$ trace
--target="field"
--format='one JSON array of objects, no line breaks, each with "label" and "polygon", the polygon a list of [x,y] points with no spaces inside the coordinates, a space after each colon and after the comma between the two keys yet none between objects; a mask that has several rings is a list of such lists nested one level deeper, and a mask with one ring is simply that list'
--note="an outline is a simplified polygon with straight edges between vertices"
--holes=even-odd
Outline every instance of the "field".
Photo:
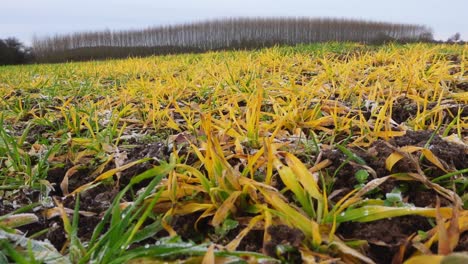
[{"label": "field", "polygon": [[341,263],[423,263],[438,263],[452,259],[466,260],[467,256],[457,252],[468,251],[468,165],[468,47],[460,45],[436,45],[422,44],[371,46],[330,43],[292,47],[277,47],[253,51],[232,51],[93,62],[0,67],[0,262],[35,263],[159,263],[163,261],[178,263]]}]

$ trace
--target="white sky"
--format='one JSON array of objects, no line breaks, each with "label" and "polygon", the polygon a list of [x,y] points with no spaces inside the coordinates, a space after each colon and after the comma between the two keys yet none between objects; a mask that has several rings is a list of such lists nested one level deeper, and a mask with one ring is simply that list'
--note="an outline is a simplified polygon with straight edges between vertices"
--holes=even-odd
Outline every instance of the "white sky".
[{"label": "white sky", "polygon": [[293,16],[351,18],[389,22],[424,24],[434,29],[435,38],[445,40],[456,32],[460,32],[462,39],[468,40],[468,0],[389,0],[385,1],[371,0],[224,0],[99,0],[0,0],[0,38],[13,36],[28,44],[34,34],[40,36],[75,32],[80,31],[109,29],[113,30],[126,29],[138,29],[152,26],[182,23],[223,17],[272,16]]}]

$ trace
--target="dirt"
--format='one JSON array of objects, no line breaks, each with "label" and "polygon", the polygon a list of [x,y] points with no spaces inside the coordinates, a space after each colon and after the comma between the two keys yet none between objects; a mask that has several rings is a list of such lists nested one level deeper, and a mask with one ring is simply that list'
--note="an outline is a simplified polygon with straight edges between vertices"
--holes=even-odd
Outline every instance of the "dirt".
[{"label": "dirt", "polygon": [[336,233],[344,239],[360,239],[367,240],[369,244],[367,255],[378,263],[388,263],[398,251],[400,245],[404,244],[408,237],[419,230],[424,231],[431,229],[431,225],[426,218],[418,216],[405,216],[397,218],[385,219],[367,223],[362,223],[352,222],[342,223]]},{"label": "dirt", "polygon": [[[80,210],[96,214],[93,216],[80,216],[79,223],[78,236],[84,241],[89,240],[96,225],[101,221],[102,215],[110,206],[114,198],[122,187],[129,183],[132,177],[148,169],[157,164],[157,160],[166,158],[169,154],[165,153],[167,146],[161,143],[152,142],[148,143],[140,143],[134,142],[136,146],[129,150],[129,162],[148,157],[155,158],[154,161],[135,166],[123,172],[119,186],[115,186],[115,181],[111,181],[107,183],[103,183],[95,187],[80,193]],[[59,251],[66,241],[66,234],[63,227],[62,219],[58,216],[47,220],[42,213],[49,208],[42,207],[38,210],[27,212],[36,214],[40,218],[38,222],[20,227],[17,229],[29,235],[45,230],[48,230],[35,239],[41,240],[48,239]],[[66,173],[74,164],[67,162],[59,166],[52,166],[47,173],[47,179],[55,188],[49,193],[50,197],[54,197],[63,203],[66,208],[73,209],[76,201],[74,196],[65,196],[60,185]],[[11,200],[15,201],[15,204],[22,205],[30,204],[39,201],[39,191],[26,189],[17,191],[7,199],[0,198],[0,215],[4,215],[14,211],[16,209],[8,202]],[[83,185],[92,181],[91,173],[97,168],[91,167],[86,167],[85,165],[69,178],[68,189],[70,192]],[[31,129],[26,141],[31,144],[35,142],[40,138],[51,128],[47,126],[36,126]],[[111,162],[109,166],[106,170],[111,169],[116,165]],[[140,189],[137,185],[134,189]]]},{"label": "dirt", "polygon": [[[215,234],[215,228],[210,223],[210,218],[203,218],[195,225],[196,221],[200,217],[201,213],[193,213],[191,214],[174,216],[171,222],[171,225],[178,235],[184,240],[188,240],[200,243],[205,241],[208,236],[211,241],[222,245],[226,245],[237,237],[236,236],[247,226],[241,224],[235,228],[229,231],[224,235],[219,235]],[[237,250],[245,251],[262,252],[264,231],[263,230],[253,229],[244,237],[237,248]]]},{"label": "dirt", "polygon": [[[169,155],[167,147],[164,143],[158,142],[140,143],[136,142],[134,147],[128,150],[126,154],[128,158],[127,163],[135,161],[146,158],[152,158],[153,160],[140,164],[138,164],[122,172],[120,179],[120,186],[124,187],[130,182],[131,178],[159,164],[158,160],[167,161]],[[146,186],[147,182],[143,182],[134,187],[137,189]],[[130,142],[131,145],[134,142]]]},{"label": "dirt", "polygon": [[[39,222],[28,225],[23,226],[18,229],[28,235],[31,235],[42,230],[47,229],[47,232],[41,235],[36,238],[38,240],[49,240],[54,247],[60,250],[66,241],[67,239],[66,234],[63,227],[63,222],[61,218],[57,217],[50,219],[40,216],[39,218]],[[86,216],[88,217],[81,216],[79,219],[79,223],[78,236],[83,242],[90,239],[96,225],[101,221],[100,217],[96,216]]]},{"label": "dirt", "polygon": [[[460,145],[443,140],[440,136],[436,135],[431,139],[435,131],[423,130],[425,131],[407,131],[405,136],[400,137],[396,137],[390,140],[389,139],[389,143],[395,146],[401,147],[410,145],[413,146],[425,147],[428,143],[427,149],[428,147],[439,159],[443,161],[452,168],[459,170],[465,168],[466,164],[468,164],[468,149]],[[425,159],[422,164],[429,166],[433,166]]]},{"label": "dirt", "polygon": [[[367,149],[351,148],[352,152],[365,160],[366,164],[374,170],[379,178],[393,173],[404,172],[417,172],[414,164],[406,160],[399,161],[390,172],[385,169],[385,159],[394,151],[392,147],[414,146],[425,147],[429,141],[428,147],[445,165],[454,170],[464,169],[468,162],[467,149],[459,145],[445,141],[437,135],[432,138],[434,131],[407,131],[405,136],[392,138],[387,143],[381,140],[377,140]],[[409,236],[419,230],[425,231],[430,230],[431,226],[426,218],[417,216],[406,216],[391,219],[387,219],[366,223],[355,223],[351,222],[341,224],[337,233],[345,239],[363,239],[369,241],[370,245],[368,255],[378,263],[387,263],[394,255]],[[348,157],[338,150],[328,150],[323,152],[323,159],[331,159],[332,165],[326,169],[329,174],[337,172],[334,181],[334,190],[345,190],[331,200],[335,202],[342,198],[344,194],[353,189],[358,182],[354,176],[361,167],[355,164],[348,163],[342,167],[342,165]],[[379,191],[374,195],[382,197],[386,193],[390,192],[397,187],[405,186],[403,193],[403,201],[419,207],[435,207],[437,194],[434,190],[428,189],[417,182],[406,182],[390,179],[378,187]],[[429,178],[440,176],[445,173],[426,160],[418,163]],[[468,246],[466,231],[461,237],[457,250],[462,250]],[[439,197],[442,206],[451,206],[451,202],[444,198]]]},{"label": "dirt", "polygon": [[[237,248],[237,250],[245,251],[262,252],[270,256],[294,262],[300,261],[300,254],[297,249],[305,238],[304,234],[298,229],[290,227],[286,225],[274,225],[269,227],[267,231],[271,238],[264,246],[263,243],[264,231],[260,229],[253,229],[244,237]],[[201,213],[187,214],[189,215],[174,216],[171,222],[171,225],[177,233],[184,240],[191,240],[199,243],[204,241],[208,237],[213,241],[222,245],[226,245],[234,239],[246,226],[240,225],[233,229],[223,236],[214,234],[216,229],[210,225],[209,218],[204,218],[200,220],[195,229],[195,224]]]},{"label": "dirt", "polygon": [[[417,216],[405,216],[401,217],[376,221],[368,223],[356,223],[350,222],[341,224],[336,233],[344,239],[361,239],[369,241],[369,246],[366,253],[377,263],[388,263],[395,255],[398,251],[400,246],[404,245],[410,236],[417,233],[419,231],[426,231],[431,229],[432,227],[425,217]],[[454,252],[466,252],[468,249],[468,232],[465,232],[460,235],[459,244],[455,247]],[[415,250],[407,247],[406,257]],[[437,247],[431,248],[433,252],[437,252]]]},{"label": "dirt", "polygon": [[457,246],[455,247],[454,251],[459,252],[468,252],[468,231],[466,231],[460,235],[459,242]]},{"label": "dirt", "polygon": [[[41,231],[46,230],[43,234],[36,237],[37,240],[49,240],[59,251],[66,241],[66,235],[64,231],[62,219],[58,216],[48,219],[46,218],[44,212],[49,208],[37,207],[40,210],[30,210],[24,213],[33,213],[38,217],[39,221],[31,224],[22,226],[16,229],[28,236],[35,234]],[[79,220],[79,225],[78,236],[85,240],[90,238],[95,226],[102,220],[96,215],[94,216],[81,216]],[[29,204],[33,202],[37,202],[38,198],[34,191],[33,194],[21,194],[17,195],[17,204]],[[0,215],[5,215],[14,211],[16,208],[1,198],[0,203]],[[82,204],[86,205],[86,202]]]},{"label": "dirt", "polygon": [[[93,188],[87,190],[80,193],[80,210],[92,212],[99,214],[107,210],[118,191],[115,187],[112,182],[107,183],[103,183]],[[60,185],[66,173],[72,165],[68,164],[63,167],[54,168],[48,171],[48,181],[55,186],[54,190],[49,194],[59,199],[67,208],[75,208],[75,196],[64,196],[63,192]],[[92,181],[93,179],[91,176],[93,169],[88,167],[83,167],[77,170],[77,172],[68,178],[68,191],[71,192],[79,187]]]},{"label": "dirt", "polygon": [[[352,152],[363,159],[367,165],[375,171],[378,178],[386,176],[393,173],[408,172],[417,172],[415,165],[412,161],[405,159],[399,160],[389,172],[385,167],[386,158],[391,155],[395,150],[390,146],[397,148],[407,146],[427,147],[444,164],[452,170],[460,170],[465,168],[468,161],[468,150],[460,145],[443,140],[440,136],[436,135],[433,137],[433,131],[407,131],[405,136],[395,137],[386,142],[382,140],[378,140],[371,145],[369,149],[351,148]],[[330,176],[336,173],[333,184],[334,189],[342,190],[343,195],[338,195],[332,199],[337,202],[344,194],[355,188],[358,183],[354,176],[357,171],[364,168],[356,164],[345,163],[348,157],[337,149],[323,151],[322,159],[328,159],[332,161],[332,165],[327,168],[328,173]],[[422,184],[412,182],[408,184],[410,188],[407,193],[409,203],[426,206],[435,204],[435,191],[430,190],[418,189]],[[415,156],[426,176],[430,179],[447,174],[426,159],[419,161],[420,154]],[[381,194],[390,192],[404,182],[390,179],[379,187]],[[442,200],[445,205],[447,201]]]},{"label": "dirt", "polygon": [[434,208],[436,207],[437,197],[439,197],[441,207],[447,206],[451,206],[451,202],[445,198],[439,195],[436,191],[422,187],[421,185],[416,183],[409,184],[408,192],[406,192],[407,200],[412,204],[418,207],[427,207]]},{"label": "dirt", "polygon": [[353,177],[354,173],[359,169],[354,167],[348,163],[342,167],[342,164],[346,161],[346,157],[343,153],[338,150],[334,149],[335,150],[327,150],[323,151],[322,155],[322,159],[328,159],[333,163],[328,167],[326,168],[327,176],[328,174],[331,178],[335,173],[335,177],[330,179],[333,183],[333,189],[337,190],[341,190],[345,193],[349,191],[354,188],[354,186],[358,183],[355,177]]},{"label": "dirt", "polygon": [[214,229],[209,223],[209,218],[204,218],[199,221],[198,225],[194,225],[199,217],[200,217],[201,213],[191,213],[193,214],[182,215],[178,215],[174,216],[171,222],[171,225],[173,228],[182,239],[186,241],[189,240],[200,243],[204,241],[208,234],[213,233]]},{"label": "dirt", "polygon": [[304,234],[300,230],[296,228],[292,228],[286,225],[276,225],[270,226],[267,230],[268,234],[271,236],[271,240],[266,243],[264,249],[265,253],[270,256],[282,259],[287,259],[293,263],[301,260],[301,256],[297,249],[305,238]]},{"label": "dirt", "polygon": [[457,86],[455,87],[465,92],[468,91],[468,82],[462,82],[458,83],[454,86]]},{"label": "dirt", "polygon": [[399,124],[400,124],[415,116],[418,110],[417,105],[414,101],[406,97],[398,97],[393,103],[392,110],[392,114],[391,116],[393,120]]}]

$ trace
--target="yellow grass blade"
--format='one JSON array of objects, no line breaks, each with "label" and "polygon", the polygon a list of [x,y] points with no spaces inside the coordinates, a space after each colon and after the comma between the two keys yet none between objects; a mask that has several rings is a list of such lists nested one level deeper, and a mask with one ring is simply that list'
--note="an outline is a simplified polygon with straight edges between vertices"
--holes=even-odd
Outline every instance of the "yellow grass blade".
[{"label": "yellow grass blade", "polygon": [[435,165],[440,169],[445,172],[448,173],[448,172],[437,157],[435,156],[431,150],[427,149],[422,149],[421,151],[426,159],[428,159],[431,163]]},{"label": "yellow grass blade", "polygon": [[173,211],[175,215],[185,215],[194,213],[200,211],[208,211],[214,208],[214,205],[206,203],[192,203],[188,202],[190,203],[185,203],[180,205],[176,205]]},{"label": "yellow grass blade", "polygon": [[417,151],[421,151],[424,156],[425,157],[432,163],[445,172],[448,173],[444,166],[436,156],[435,156],[430,149],[414,146],[406,146],[399,148],[397,151],[392,153],[386,160],[386,168],[389,172],[390,171],[396,163],[400,160],[404,158],[404,155],[398,152],[412,153]]},{"label": "yellow grass blade", "polygon": [[[404,155],[398,152],[393,152],[386,160],[385,165],[386,163],[386,168],[388,171],[392,171],[391,170],[396,163],[400,160],[404,158]],[[421,150],[422,149],[421,147],[411,146],[405,146],[398,149],[402,152],[410,153]]]},{"label": "yellow grass blade", "polygon": [[[338,239],[334,239],[334,241],[329,244],[329,247],[336,247],[342,254],[350,256],[353,258],[359,260],[359,262],[371,264],[376,264],[373,260],[354,249],[350,247],[343,242]],[[354,261],[352,262],[356,261],[355,259]]]},{"label": "yellow grass blade", "polygon": [[231,193],[229,197],[225,200],[217,210],[212,220],[212,225],[216,227],[220,225],[227,217],[229,213],[230,212],[235,210],[235,202],[237,199],[242,193],[241,191],[236,191]]},{"label": "yellow grass blade", "polygon": [[313,214],[312,204],[311,206],[310,200],[307,196],[303,188],[299,182],[297,176],[290,167],[284,165],[278,158],[273,160],[273,164],[277,170],[279,174],[281,179],[288,189],[292,191],[309,216]]},{"label": "yellow grass blade", "polygon": [[250,231],[259,221],[263,219],[263,215],[258,215],[250,220],[249,224],[226,246],[226,249],[230,251],[234,251],[239,245],[241,241]]},{"label": "yellow grass blade", "polygon": [[87,189],[97,182],[107,179],[111,177],[117,173],[125,170],[138,164],[144,163],[145,162],[149,160],[150,159],[141,159],[136,161],[127,164],[118,168],[112,169],[98,176],[96,179],[89,183],[83,185],[74,190],[70,195],[73,195]]},{"label": "yellow grass blade", "polygon": [[203,258],[202,263],[203,264],[214,264],[215,262],[215,256],[214,251],[215,245],[213,244],[211,244],[208,249]]},{"label": "yellow grass blade", "polygon": [[444,257],[443,255],[424,255],[422,256],[416,256],[411,258],[404,262],[404,264],[441,264],[442,261]]},{"label": "yellow grass blade", "polygon": [[[288,152],[285,157],[287,163],[297,177],[299,181],[305,190],[314,198],[319,201],[323,200],[322,199],[322,195],[317,183],[313,176],[303,163],[299,159],[293,155]],[[311,169],[315,170],[319,170],[324,168],[332,163],[328,160],[325,160],[320,163],[316,165]]]},{"label": "yellow grass blade", "polygon": [[266,190],[260,189],[266,201],[274,208],[280,212],[284,214],[283,218],[293,226],[299,228],[305,235],[307,237],[312,239],[314,245],[316,246],[320,245],[321,235],[317,227],[317,223],[313,220],[309,218],[288,204],[280,197],[279,193],[274,192]]},{"label": "yellow grass blade", "polygon": [[1,216],[0,221],[0,227],[14,228],[19,227],[25,225],[32,224],[38,222],[39,222],[39,218],[34,214],[30,213],[18,213],[20,214],[15,214],[8,216]]},{"label": "yellow grass blade", "polygon": [[83,165],[79,164],[80,165],[75,165],[68,169],[64,176],[64,177],[60,184],[60,187],[62,191],[63,195],[65,195],[65,196],[69,194],[68,187],[68,183],[69,177],[70,177],[76,173],[81,168],[83,168]]}]

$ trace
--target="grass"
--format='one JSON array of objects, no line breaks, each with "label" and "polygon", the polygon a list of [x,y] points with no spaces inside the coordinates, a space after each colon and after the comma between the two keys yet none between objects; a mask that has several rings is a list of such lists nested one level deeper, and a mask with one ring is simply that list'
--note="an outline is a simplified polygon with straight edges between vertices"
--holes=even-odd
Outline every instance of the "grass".
[{"label": "grass", "polygon": [[[93,62],[0,67],[0,181],[4,215],[0,217],[1,259],[21,263],[41,262],[82,263],[116,263],[158,260],[183,260],[188,263],[219,261],[230,262],[271,261],[284,262],[314,258],[318,260],[374,263],[375,256],[367,255],[359,238],[344,238],[339,228],[342,223],[365,223],[411,215],[422,216],[437,224],[422,237],[407,233],[407,245],[415,245],[409,257],[430,254],[450,255],[457,245],[461,234],[466,231],[466,168],[451,163],[446,156],[439,157],[436,143],[442,140],[466,149],[467,118],[463,115],[468,99],[467,92],[456,86],[466,81],[467,46],[418,44],[372,47],[355,44],[330,43],[293,47],[277,47],[255,51],[218,52]],[[382,185],[395,183],[409,184],[430,190],[449,201],[443,206],[418,207],[411,204],[405,191],[382,192]],[[48,226],[34,234],[20,234],[40,215],[56,215],[48,220],[60,223],[66,240],[58,247],[40,239],[51,230]],[[423,145],[395,146],[391,140],[413,131],[435,131]],[[98,189],[110,194],[107,210],[92,209],[85,195]],[[279,226],[285,226],[302,234],[302,238],[279,241],[275,234],[267,231]],[[38,203],[33,209],[20,202],[17,206],[25,211],[9,210],[11,203],[23,193],[38,192],[40,199],[26,195],[27,199]],[[93,217],[100,217],[91,237],[81,236],[82,224]],[[245,250],[251,235],[258,234],[256,252]],[[387,153],[371,156],[378,142],[386,142]],[[400,122],[394,121],[405,106],[409,117]],[[196,217],[182,230],[176,221]],[[404,261],[406,246],[402,246],[394,257]],[[438,243],[438,251],[430,247],[441,235],[448,239]],[[338,189],[345,176],[354,184]],[[447,60],[447,55],[458,55],[458,61]],[[401,169],[404,162],[411,164],[413,169]],[[52,177],[52,171],[62,171],[58,177]],[[398,105],[401,99],[407,100],[407,106]],[[75,209],[69,208],[71,198]],[[267,246],[273,243],[273,253]]]}]

